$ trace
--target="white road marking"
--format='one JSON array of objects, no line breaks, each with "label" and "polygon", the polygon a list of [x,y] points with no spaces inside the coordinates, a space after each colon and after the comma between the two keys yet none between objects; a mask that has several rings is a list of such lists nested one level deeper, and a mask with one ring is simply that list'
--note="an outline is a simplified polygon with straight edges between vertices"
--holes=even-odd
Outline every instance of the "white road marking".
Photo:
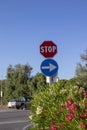
[{"label": "white road marking", "polygon": [[27,130],[29,127],[33,127],[33,125],[31,124],[27,125],[23,128],[23,130]]},{"label": "white road marking", "polygon": [[8,124],[21,123],[26,122],[30,122],[27,120],[19,120],[17,121],[8,121],[0,122],[0,125]]}]

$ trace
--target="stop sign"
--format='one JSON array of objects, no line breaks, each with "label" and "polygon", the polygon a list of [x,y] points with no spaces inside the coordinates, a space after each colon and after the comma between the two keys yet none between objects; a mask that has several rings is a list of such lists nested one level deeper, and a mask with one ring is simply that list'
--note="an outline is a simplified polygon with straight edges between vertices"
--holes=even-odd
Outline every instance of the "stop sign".
[{"label": "stop sign", "polygon": [[55,43],[51,41],[44,41],[40,46],[40,52],[45,58],[49,58],[54,56],[57,52],[57,47]]}]

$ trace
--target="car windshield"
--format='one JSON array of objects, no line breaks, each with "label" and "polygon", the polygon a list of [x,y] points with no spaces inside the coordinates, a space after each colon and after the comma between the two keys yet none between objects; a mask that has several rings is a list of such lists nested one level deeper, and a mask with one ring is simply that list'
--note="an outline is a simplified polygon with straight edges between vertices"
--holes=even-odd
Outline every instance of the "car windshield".
[{"label": "car windshield", "polygon": [[16,102],[16,100],[15,99],[11,99],[10,102]]}]

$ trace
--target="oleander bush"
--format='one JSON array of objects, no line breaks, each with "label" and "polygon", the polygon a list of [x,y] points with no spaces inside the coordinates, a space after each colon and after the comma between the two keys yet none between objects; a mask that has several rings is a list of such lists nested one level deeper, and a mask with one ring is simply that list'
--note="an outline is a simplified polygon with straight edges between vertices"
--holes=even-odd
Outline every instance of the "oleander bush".
[{"label": "oleander bush", "polygon": [[76,86],[72,86],[74,85],[69,86],[61,87],[61,84],[59,80],[58,83],[56,83],[49,87],[44,90],[44,91],[34,95],[34,99],[32,101],[31,109],[31,113],[29,114],[29,118],[34,127],[33,126],[32,130],[86,130],[87,128],[87,94],[84,90],[83,88],[79,88]]}]

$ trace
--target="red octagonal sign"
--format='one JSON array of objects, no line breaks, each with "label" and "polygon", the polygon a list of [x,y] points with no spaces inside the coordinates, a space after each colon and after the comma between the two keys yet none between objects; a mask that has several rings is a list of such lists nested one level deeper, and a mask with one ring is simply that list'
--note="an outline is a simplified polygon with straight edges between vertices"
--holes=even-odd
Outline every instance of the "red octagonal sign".
[{"label": "red octagonal sign", "polygon": [[44,41],[40,46],[40,52],[45,58],[49,58],[54,56],[57,52],[57,47],[55,43],[51,41]]}]

